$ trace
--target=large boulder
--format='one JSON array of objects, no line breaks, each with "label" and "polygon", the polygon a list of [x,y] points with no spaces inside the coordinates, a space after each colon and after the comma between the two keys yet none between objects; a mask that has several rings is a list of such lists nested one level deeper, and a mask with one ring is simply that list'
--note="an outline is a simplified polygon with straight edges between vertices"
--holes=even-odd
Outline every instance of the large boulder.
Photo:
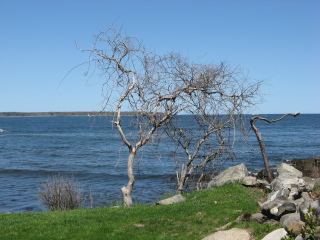
[{"label": "large boulder", "polygon": [[282,163],[278,169],[277,171],[279,176],[280,175],[284,173],[288,173],[297,177],[300,178],[303,176],[302,172],[298,170],[292,166],[285,163]]},{"label": "large boulder", "polygon": [[305,187],[305,183],[303,179],[298,177],[294,174],[287,172],[285,172],[281,174],[271,182],[271,188],[274,192],[275,191],[285,188],[292,189],[290,188],[295,188],[302,189]]},{"label": "large boulder", "polygon": [[235,228],[231,228],[233,229],[223,231],[219,231],[212,234],[202,239],[203,240],[250,240],[251,238],[250,234],[247,230]]},{"label": "large boulder", "polygon": [[232,167],[230,167],[220,173],[215,177],[208,183],[208,188],[210,188],[213,186],[220,186],[225,184],[232,183],[238,181],[242,181],[244,177],[248,176],[250,174],[249,173],[245,165],[244,164],[240,164]]}]

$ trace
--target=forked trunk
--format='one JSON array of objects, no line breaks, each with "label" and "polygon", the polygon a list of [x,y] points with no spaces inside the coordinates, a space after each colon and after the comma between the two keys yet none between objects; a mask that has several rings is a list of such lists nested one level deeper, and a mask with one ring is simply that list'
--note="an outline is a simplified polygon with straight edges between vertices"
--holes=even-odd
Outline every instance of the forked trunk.
[{"label": "forked trunk", "polygon": [[127,186],[122,187],[121,189],[122,195],[123,193],[124,204],[126,207],[130,207],[133,205],[132,196],[132,191],[135,181],[133,169],[135,154],[136,156],[136,152],[134,149],[130,149],[130,152],[128,160],[128,164],[127,168],[129,181],[128,182]]}]

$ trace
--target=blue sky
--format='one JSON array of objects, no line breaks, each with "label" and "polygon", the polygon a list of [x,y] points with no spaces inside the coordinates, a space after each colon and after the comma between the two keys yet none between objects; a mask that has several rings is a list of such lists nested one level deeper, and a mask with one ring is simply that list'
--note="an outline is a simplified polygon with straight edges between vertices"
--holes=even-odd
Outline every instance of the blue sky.
[{"label": "blue sky", "polygon": [[85,68],[79,68],[73,71],[64,79],[69,70],[87,60],[87,56],[75,48],[76,44],[88,49],[94,41],[93,34],[106,29],[107,25],[121,25],[127,34],[142,40],[147,47],[161,54],[172,51],[177,51],[195,61],[210,63],[225,61],[238,65],[254,79],[266,81],[261,90],[265,100],[255,112],[260,114],[297,112],[306,113],[320,113],[320,0],[298,0],[189,0],[135,1],[61,0],[50,1],[46,0],[0,0],[0,112],[9,111],[37,112],[42,111],[101,111],[101,87],[83,76]]}]

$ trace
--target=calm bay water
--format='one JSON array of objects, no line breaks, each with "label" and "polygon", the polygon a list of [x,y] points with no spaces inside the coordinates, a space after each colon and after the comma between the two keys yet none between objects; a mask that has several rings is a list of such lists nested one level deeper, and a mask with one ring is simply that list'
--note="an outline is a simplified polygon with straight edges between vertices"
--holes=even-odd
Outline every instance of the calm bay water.
[{"label": "calm bay water", "polygon": [[[105,117],[0,117],[0,128],[7,131],[0,133],[0,213],[9,212],[17,212],[40,211],[45,210],[40,206],[37,196],[37,190],[41,182],[49,176],[57,174],[73,177],[78,180],[87,192],[91,190],[93,192],[96,204],[109,204],[123,200],[119,189],[127,183],[126,167],[127,149],[123,144],[116,129],[112,127],[110,120]],[[320,114],[303,114],[295,118],[289,116],[280,122],[269,124],[259,121],[257,125],[266,145],[268,157],[272,166],[278,166],[283,159],[306,158],[311,158],[320,154]],[[136,181],[133,196],[135,202],[152,203],[165,194],[174,191],[174,186],[172,182],[175,175],[174,163],[167,154],[167,148],[161,145],[145,146],[137,157],[135,169],[136,173]],[[263,168],[263,163],[255,137],[251,131],[252,146],[246,146],[251,153],[236,154],[237,159],[224,165],[226,167],[244,162],[250,171],[257,171]],[[267,115],[268,119],[275,119],[282,115]],[[125,117],[123,123],[129,122],[130,117]],[[189,116],[180,116],[186,120]],[[171,183],[167,182],[171,177]]]}]

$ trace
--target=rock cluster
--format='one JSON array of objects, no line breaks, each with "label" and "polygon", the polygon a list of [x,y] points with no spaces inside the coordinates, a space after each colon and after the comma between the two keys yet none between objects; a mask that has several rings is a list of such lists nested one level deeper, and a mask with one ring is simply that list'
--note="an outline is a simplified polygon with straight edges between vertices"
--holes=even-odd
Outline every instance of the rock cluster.
[{"label": "rock cluster", "polygon": [[[309,205],[310,206],[315,209],[318,220],[320,220],[320,199],[314,200],[310,198],[308,192],[312,191],[315,185],[315,184],[320,185],[320,179],[312,179],[308,177],[303,177],[303,173],[288,164],[282,163],[277,171],[277,177],[269,184],[266,180],[257,178],[257,176],[264,176],[263,172],[254,176],[250,175],[245,165],[241,164],[227,169],[219,174],[208,183],[208,188],[238,181],[241,181],[244,186],[261,187],[270,192],[267,196],[267,201],[260,204],[261,213],[255,214],[251,218],[259,221],[263,221],[266,219],[272,219],[277,221],[288,231],[299,237],[301,233],[301,227],[305,225],[305,215],[307,214]],[[274,234],[270,234],[263,239],[281,239],[284,234],[284,230],[278,230]],[[282,237],[276,238],[273,236],[277,234]]]}]

